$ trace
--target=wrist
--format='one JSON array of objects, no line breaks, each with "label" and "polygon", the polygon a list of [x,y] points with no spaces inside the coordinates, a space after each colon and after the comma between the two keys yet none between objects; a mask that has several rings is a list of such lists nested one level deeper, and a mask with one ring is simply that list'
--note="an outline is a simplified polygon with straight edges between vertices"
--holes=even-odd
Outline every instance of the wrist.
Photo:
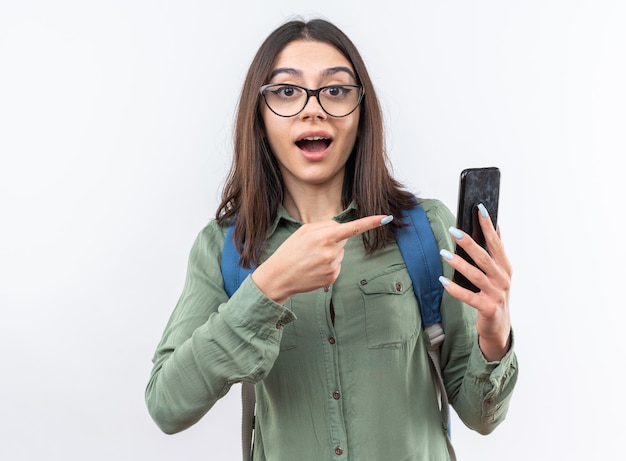
[{"label": "wrist", "polygon": [[509,352],[511,345],[511,334],[509,329],[508,335],[497,338],[488,338],[483,336],[479,336],[478,343],[480,349],[483,355],[488,362],[494,362],[499,361]]},{"label": "wrist", "polygon": [[281,277],[276,274],[272,274],[265,264],[261,264],[251,275],[252,281],[256,284],[258,288],[266,297],[279,304],[284,305],[292,294],[286,290],[285,285],[282,281]]}]

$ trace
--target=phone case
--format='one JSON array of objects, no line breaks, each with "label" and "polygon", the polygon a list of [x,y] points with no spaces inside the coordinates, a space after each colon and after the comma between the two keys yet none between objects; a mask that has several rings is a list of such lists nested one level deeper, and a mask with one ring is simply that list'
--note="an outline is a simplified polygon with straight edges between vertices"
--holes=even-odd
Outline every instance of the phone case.
[{"label": "phone case", "polygon": [[[478,244],[487,249],[484,236],[478,220],[478,204],[482,203],[486,207],[495,228],[497,222],[500,187],[500,170],[496,167],[485,167],[483,168],[471,168],[463,170],[460,175],[457,217],[457,227],[471,236]],[[458,284],[475,292],[480,291],[468,279],[459,272],[455,271],[453,280]],[[476,267],[476,264],[461,247],[457,246],[455,252]]]}]

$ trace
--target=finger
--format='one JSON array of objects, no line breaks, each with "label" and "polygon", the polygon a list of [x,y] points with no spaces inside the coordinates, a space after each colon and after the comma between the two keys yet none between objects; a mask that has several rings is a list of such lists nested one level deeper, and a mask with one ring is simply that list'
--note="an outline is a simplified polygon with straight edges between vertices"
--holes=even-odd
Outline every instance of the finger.
[{"label": "finger", "polygon": [[[465,252],[482,271],[488,274],[492,274],[498,270],[498,264],[502,259],[503,249],[496,249],[502,245],[487,211],[482,202],[478,207],[479,212],[477,213],[482,232],[486,243],[487,249],[483,248],[472,236],[459,229],[452,227],[449,230],[457,245],[461,247]],[[498,258],[494,257],[494,253],[498,254]]]},{"label": "finger", "polygon": [[485,239],[488,251],[498,267],[503,268],[506,273],[510,275],[511,273],[511,265],[505,252],[503,243],[501,239],[501,235],[500,228],[494,228],[488,212],[485,206],[479,203],[479,213],[480,223]]},{"label": "finger", "polygon": [[478,310],[480,310],[480,303],[481,293],[476,293],[470,290],[464,288],[459,285],[453,281],[444,276],[440,276],[439,279],[440,282],[446,291],[455,298],[458,299],[468,305],[473,307]]},{"label": "finger", "polygon": [[493,286],[502,286],[506,285],[506,280],[511,278],[506,273],[507,268],[500,267],[494,258],[492,258],[488,251],[473,240],[470,235],[452,226],[449,231],[458,246],[462,248],[474,264],[459,255],[454,255],[448,251],[441,251],[441,254],[449,265],[462,274],[471,282],[481,290],[491,291]]},{"label": "finger", "polygon": [[482,232],[486,243],[491,242],[499,236],[487,209],[481,202],[478,206],[478,213],[477,213]]},{"label": "finger", "polygon": [[488,286],[489,282],[487,275],[485,272],[458,255],[453,253],[446,249],[441,249],[440,254],[449,265],[465,277],[470,282],[481,290]]},{"label": "finger", "polygon": [[387,224],[393,220],[393,216],[377,215],[372,215],[342,224],[336,228],[334,235],[336,242],[340,242],[349,238],[360,235],[367,231],[381,226]]},{"label": "finger", "polygon": [[440,253],[449,265],[462,274],[482,292],[489,293],[493,295],[503,290],[508,292],[510,286],[512,271],[511,267],[505,255],[506,265],[497,263],[490,255],[487,251],[470,238],[471,237],[455,228],[450,228],[450,232],[459,246],[461,246],[476,265],[470,264],[470,262],[459,255],[453,254],[447,250],[441,250]]}]

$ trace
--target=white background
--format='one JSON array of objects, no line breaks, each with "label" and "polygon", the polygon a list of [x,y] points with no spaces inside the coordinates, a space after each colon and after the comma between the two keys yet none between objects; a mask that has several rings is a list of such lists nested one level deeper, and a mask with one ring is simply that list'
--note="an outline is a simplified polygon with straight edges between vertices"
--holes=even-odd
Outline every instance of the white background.
[{"label": "white background", "polygon": [[0,460],[236,460],[240,457],[238,388],[233,390],[198,424],[180,435],[164,436],[149,418],[143,398],[155,347],[181,290],[192,240],[214,213],[231,152],[231,126],[238,93],[253,54],[269,32],[292,15],[322,16],[338,24],[361,49],[384,106],[390,155],[398,178],[423,196],[438,197],[455,211],[458,173],[465,167],[496,165],[502,169],[500,225],[515,270],[512,302],[521,374],[507,421],[488,438],[474,434],[456,420],[452,433],[460,460],[495,460],[616,459],[622,445],[624,402],[621,385],[625,350],[622,339],[624,234],[620,163],[626,152],[626,2],[603,0],[340,2],[336,0],[220,2],[184,1],[0,1]]}]

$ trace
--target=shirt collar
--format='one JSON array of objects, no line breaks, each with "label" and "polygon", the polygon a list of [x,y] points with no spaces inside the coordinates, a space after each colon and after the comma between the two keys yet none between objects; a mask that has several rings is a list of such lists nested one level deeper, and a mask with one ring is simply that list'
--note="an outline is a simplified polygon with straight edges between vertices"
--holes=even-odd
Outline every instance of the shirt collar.
[{"label": "shirt collar", "polygon": [[[293,218],[287,211],[282,204],[279,207],[277,216],[270,229],[269,236],[273,235],[279,225],[283,222],[288,225],[300,226],[304,223]],[[356,213],[357,207],[355,201],[352,201],[347,208],[334,217],[332,219],[342,224],[356,219]]]}]

